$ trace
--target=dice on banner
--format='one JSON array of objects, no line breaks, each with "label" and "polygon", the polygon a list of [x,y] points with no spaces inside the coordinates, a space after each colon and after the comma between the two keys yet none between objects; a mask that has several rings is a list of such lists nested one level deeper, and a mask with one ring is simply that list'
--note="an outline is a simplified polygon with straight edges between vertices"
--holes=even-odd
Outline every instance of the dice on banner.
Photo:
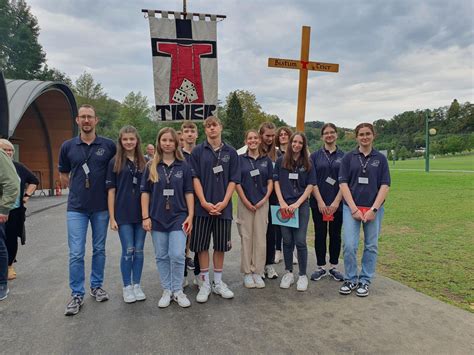
[{"label": "dice on banner", "polygon": [[172,100],[178,103],[182,104],[185,102],[187,94],[183,91],[178,89],[176,89],[173,96]]},{"label": "dice on banner", "polygon": [[179,89],[183,91],[187,91],[193,89],[194,89],[194,84],[189,80],[185,78],[182,83]]},{"label": "dice on banner", "polygon": [[192,89],[188,90],[185,91],[186,95],[187,98],[189,102],[192,102],[198,99],[198,95],[196,90],[193,85]]}]

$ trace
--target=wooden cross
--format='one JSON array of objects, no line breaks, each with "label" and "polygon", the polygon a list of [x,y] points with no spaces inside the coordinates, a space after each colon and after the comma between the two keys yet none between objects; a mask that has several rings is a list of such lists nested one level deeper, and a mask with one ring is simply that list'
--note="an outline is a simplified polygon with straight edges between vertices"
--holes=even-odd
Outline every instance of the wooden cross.
[{"label": "wooden cross", "polygon": [[302,26],[302,34],[301,55],[300,60],[283,59],[275,58],[268,58],[268,66],[272,67],[292,69],[299,69],[299,75],[298,103],[297,110],[297,131],[304,132],[305,110],[306,104],[307,86],[308,70],[331,72],[339,72],[339,64],[316,62],[310,62],[309,59],[310,33],[311,28],[308,26]]}]

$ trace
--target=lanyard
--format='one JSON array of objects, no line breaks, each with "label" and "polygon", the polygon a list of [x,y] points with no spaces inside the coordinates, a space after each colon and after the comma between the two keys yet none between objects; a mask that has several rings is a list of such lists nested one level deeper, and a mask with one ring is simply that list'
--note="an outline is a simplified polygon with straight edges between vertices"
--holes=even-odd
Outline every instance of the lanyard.
[{"label": "lanyard", "polygon": [[366,174],[368,164],[370,160],[370,157],[366,160],[365,165],[363,162],[360,154],[360,152],[358,156],[359,160],[362,170],[363,174]]},{"label": "lanyard", "polygon": [[[253,158],[248,155],[247,156],[247,157],[251,165],[252,169],[251,171],[254,171],[256,169],[253,163]],[[253,176],[254,183],[256,188],[258,187],[257,182],[257,176]]]},{"label": "lanyard", "polygon": [[82,152],[84,159],[84,163],[87,163],[90,158],[92,154],[92,144],[90,145],[88,145],[88,154],[86,154],[86,148],[81,143]]},{"label": "lanyard", "polygon": [[214,167],[218,166],[220,162],[221,153],[222,151],[223,144],[222,142],[218,149],[218,154],[216,154],[216,151],[212,148],[214,147],[210,146],[212,152],[214,156],[217,160],[216,165]]},{"label": "lanyard", "polygon": [[127,160],[127,166],[129,170],[130,174],[131,172],[132,177],[135,177],[138,171],[138,166],[133,162],[128,159]]},{"label": "lanyard", "polygon": [[170,183],[170,181],[174,168],[174,166],[172,166],[169,172],[169,174],[166,173],[166,167],[163,165],[162,164],[163,169],[166,182],[166,187],[169,187]]}]

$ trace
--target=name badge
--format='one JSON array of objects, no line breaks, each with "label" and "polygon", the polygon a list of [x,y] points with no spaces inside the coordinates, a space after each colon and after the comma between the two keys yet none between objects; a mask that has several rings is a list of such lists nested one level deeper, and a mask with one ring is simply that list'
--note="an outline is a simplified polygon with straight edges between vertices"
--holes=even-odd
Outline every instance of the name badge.
[{"label": "name badge", "polygon": [[330,177],[326,177],[328,178],[324,181],[327,183],[331,185],[332,187],[336,182],[336,180]]},{"label": "name badge", "polygon": [[163,191],[163,195],[166,196],[174,196],[174,189],[164,189]]},{"label": "name badge", "polygon": [[90,170],[87,164],[88,163],[84,163],[82,166],[83,169],[85,174],[88,175],[90,172]]},{"label": "name badge", "polygon": [[273,168],[275,168],[275,164],[277,163],[273,162],[272,163]]},{"label": "name badge", "polygon": [[298,173],[289,173],[289,179],[292,180],[298,180]]},{"label": "name badge", "polygon": [[217,173],[223,172],[223,168],[222,165],[217,165],[219,166],[213,167],[213,170],[214,174],[219,174]]},{"label": "name badge", "polygon": [[132,181],[133,185],[137,185],[138,184],[138,180],[137,177],[133,177]]},{"label": "name badge", "polygon": [[359,177],[358,179],[358,183],[361,184],[369,184],[369,179],[366,177]]},{"label": "name badge", "polygon": [[252,177],[260,175],[259,169],[255,169],[250,171],[250,176]]}]

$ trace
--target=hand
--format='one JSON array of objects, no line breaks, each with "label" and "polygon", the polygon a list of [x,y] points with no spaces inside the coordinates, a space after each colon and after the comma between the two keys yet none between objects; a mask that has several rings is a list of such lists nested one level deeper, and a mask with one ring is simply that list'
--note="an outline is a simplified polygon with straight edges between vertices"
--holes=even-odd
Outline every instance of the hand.
[{"label": "hand", "polygon": [[223,210],[227,207],[227,203],[225,203],[222,201],[218,202],[218,203],[214,205],[217,212],[221,212]]},{"label": "hand", "polygon": [[202,204],[201,204],[204,209],[209,213],[211,213],[211,211],[215,210],[215,205],[207,201]]},{"label": "hand", "polygon": [[255,207],[255,211],[256,210],[260,208],[266,203],[266,199],[264,198],[258,202],[254,207]]},{"label": "hand", "polygon": [[288,212],[288,208],[289,206],[285,203],[287,202],[282,202],[284,203],[280,203],[280,209],[286,212],[287,210]]},{"label": "hand", "polygon": [[0,214],[0,223],[6,223],[8,220],[8,214],[6,215]]},{"label": "hand", "polygon": [[183,223],[182,227],[185,234],[188,236],[190,235],[193,227],[192,221],[193,223],[193,219],[188,215],[184,222]]},{"label": "hand", "polygon": [[110,222],[110,229],[114,231],[117,231],[118,229],[118,225],[115,219],[111,219]]},{"label": "hand", "polygon": [[357,212],[353,214],[352,215],[353,218],[360,221],[364,221],[365,223],[364,218],[364,216],[360,210],[358,209],[357,208]]},{"label": "hand", "polygon": [[318,209],[321,214],[328,214],[327,211],[328,207],[323,203],[318,203]]},{"label": "hand", "polygon": [[145,231],[150,232],[151,232],[152,227],[152,223],[150,218],[147,219],[143,221],[142,222],[142,226]]},{"label": "hand", "polygon": [[375,214],[371,209],[369,210],[364,214],[363,219],[364,222],[369,222],[374,220],[375,218]]},{"label": "hand", "polygon": [[246,201],[247,202],[243,202],[244,206],[249,210],[252,212],[256,212],[257,209],[256,206],[252,205],[250,202]]},{"label": "hand", "polygon": [[339,203],[334,202],[327,208],[329,209],[328,214],[333,214],[337,211],[339,207]]},{"label": "hand", "polygon": [[287,209],[288,212],[292,214],[296,211],[295,210],[299,208],[299,204],[298,203],[294,203],[290,205],[289,205]]},{"label": "hand", "polygon": [[29,198],[28,196],[24,196],[23,199],[23,204],[26,204],[28,202]]}]

